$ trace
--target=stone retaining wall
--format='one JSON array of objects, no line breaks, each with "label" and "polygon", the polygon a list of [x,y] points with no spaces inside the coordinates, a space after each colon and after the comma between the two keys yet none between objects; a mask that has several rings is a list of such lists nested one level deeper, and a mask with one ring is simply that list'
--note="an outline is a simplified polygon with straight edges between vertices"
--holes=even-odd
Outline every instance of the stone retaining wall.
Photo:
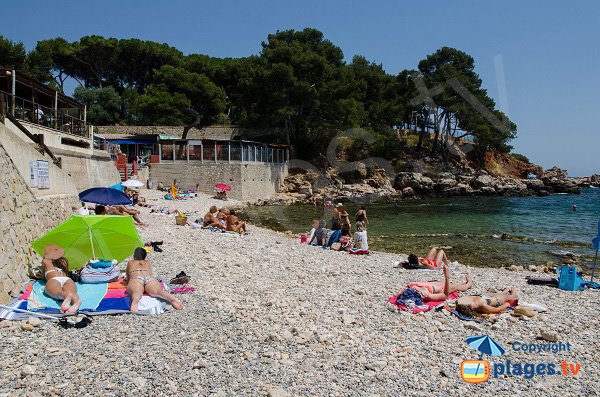
[{"label": "stone retaining wall", "polygon": [[0,303],[6,303],[10,298],[10,294],[16,294],[27,279],[28,265],[40,263],[41,259],[30,247],[33,240],[65,220],[73,211],[72,206],[78,206],[78,200],[76,195],[56,195],[37,198],[31,190],[4,148],[0,142]]},{"label": "stone retaining wall", "polygon": [[214,184],[219,183],[225,183],[233,187],[228,197],[243,201],[251,201],[268,198],[279,191],[287,172],[287,165],[283,164],[250,163],[216,164],[196,162],[150,164],[150,175],[155,187],[160,182],[169,187],[173,180],[177,178],[180,188],[186,190],[190,188],[195,188],[198,184],[200,192],[214,193]]}]

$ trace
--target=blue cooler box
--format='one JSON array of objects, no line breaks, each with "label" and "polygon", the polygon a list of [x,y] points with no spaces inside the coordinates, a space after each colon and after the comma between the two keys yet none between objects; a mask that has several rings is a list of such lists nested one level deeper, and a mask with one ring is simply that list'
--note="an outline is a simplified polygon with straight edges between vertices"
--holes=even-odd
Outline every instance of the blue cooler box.
[{"label": "blue cooler box", "polygon": [[584,280],[578,272],[576,267],[572,266],[562,266],[557,269],[558,276],[559,280],[559,287],[561,290],[574,291],[584,290],[583,282]]}]

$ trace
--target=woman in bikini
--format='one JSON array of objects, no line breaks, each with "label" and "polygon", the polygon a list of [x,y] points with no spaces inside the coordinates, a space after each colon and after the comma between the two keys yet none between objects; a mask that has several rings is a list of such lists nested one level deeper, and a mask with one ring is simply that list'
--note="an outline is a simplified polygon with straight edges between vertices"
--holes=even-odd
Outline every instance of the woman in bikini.
[{"label": "woman in bikini", "polygon": [[433,247],[428,253],[425,258],[420,258],[413,254],[410,254],[407,262],[401,263],[402,267],[409,269],[439,269],[442,264],[448,266],[448,259],[445,253],[445,251],[437,247]]},{"label": "woman in bikini", "polygon": [[460,297],[456,300],[456,311],[472,318],[478,314],[494,314],[503,312],[505,310],[518,300],[518,290],[514,288],[508,288],[498,293],[489,293],[482,295],[476,295]]},{"label": "woman in bikini", "polygon": [[63,301],[60,307],[60,311],[65,314],[75,314],[82,303],[77,293],[77,287],[73,281],[67,276],[68,266],[68,262],[64,256],[64,251],[60,246],[52,244],[44,247],[44,257],[42,263],[42,269],[46,280],[45,293],[54,299]]},{"label": "woman in bikini", "polygon": [[[492,293],[479,296],[475,295],[460,297],[456,299],[456,305],[455,309],[459,312],[467,316],[472,317],[478,314],[493,314],[502,312],[518,299],[518,291],[514,288],[508,288],[499,293]],[[467,275],[465,283],[459,284],[450,283],[449,276],[449,267],[444,264],[443,269],[445,278],[444,282],[437,281],[423,282],[416,282],[408,284],[406,290],[411,289],[415,290],[422,298],[424,302],[431,301],[443,301],[452,293],[456,291],[463,292],[471,288],[473,281],[472,277]]]},{"label": "woman in bikini", "polygon": [[180,310],[183,306],[180,301],[168,292],[163,290],[159,282],[152,275],[152,270],[150,265],[146,258],[147,253],[144,248],[139,247],[134,250],[133,260],[128,261],[126,272],[128,282],[127,287],[127,291],[131,298],[131,302],[130,311],[134,313],[138,313],[138,308],[139,302],[144,293],[157,298],[161,298],[169,301],[176,310]]},{"label": "woman in bikini", "polygon": [[412,289],[419,293],[424,301],[442,301],[455,291],[462,292],[466,291],[472,287],[473,281],[472,277],[468,274],[466,277],[465,283],[450,283],[449,276],[449,267],[444,264],[443,269],[445,280],[442,281],[415,282],[407,284],[407,289]]}]

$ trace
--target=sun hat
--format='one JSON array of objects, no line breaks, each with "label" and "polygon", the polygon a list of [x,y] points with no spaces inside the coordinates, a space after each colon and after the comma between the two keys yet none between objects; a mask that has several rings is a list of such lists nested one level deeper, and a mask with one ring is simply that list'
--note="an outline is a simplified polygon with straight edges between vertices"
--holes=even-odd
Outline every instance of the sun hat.
[{"label": "sun hat", "polygon": [[337,202],[336,207],[343,207],[343,203],[338,203]]},{"label": "sun hat", "polygon": [[49,244],[51,245],[47,245],[44,249],[44,258],[50,259],[52,260],[56,260],[64,256],[64,249],[61,247],[55,244]]}]

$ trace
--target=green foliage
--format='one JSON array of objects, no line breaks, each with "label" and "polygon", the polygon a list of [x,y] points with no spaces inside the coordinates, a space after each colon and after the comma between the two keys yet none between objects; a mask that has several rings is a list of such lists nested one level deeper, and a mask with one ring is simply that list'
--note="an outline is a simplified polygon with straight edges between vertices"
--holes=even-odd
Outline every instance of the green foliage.
[{"label": "green foliage", "polygon": [[520,161],[524,162],[528,164],[531,164],[529,158],[524,155],[517,153],[511,153],[512,157]]},{"label": "green foliage", "polygon": [[22,70],[24,66],[26,57],[26,52],[23,43],[19,42],[14,42],[0,35],[0,66],[6,67],[10,67],[14,68],[18,70]]},{"label": "green foliage", "polygon": [[116,123],[120,120],[120,114],[121,98],[113,87],[93,88],[77,87],[74,92],[74,97],[83,103],[87,105],[87,118],[89,122],[95,125],[108,125]]},{"label": "green foliage", "polygon": [[[0,37],[0,63],[11,63],[38,79],[62,89],[67,79],[75,79],[80,85],[74,95],[88,105],[89,120],[94,123],[164,124],[184,126],[184,136],[190,128],[217,123],[229,123],[269,130],[268,140],[290,144],[296,157],[311,160],[323,155],[331,139],[342,130],[359,127],[368,129],[376,139],[367,145],[359,139],[353,139],[344,150],[349,158],[371,157],[400,158],[408,151],[417,158],[425,149],[446,159],[451,153],[440,143],[443,137],[469,135],[476,145],[475,157],[481,159],[486,151],[509,152],[509,141],[516,136],[516,126],[496,108],[475,71],[475,62],[471,56],[454,48],[444,47],[420,60],[417,70],[405,70],[396,75],[388,74],[381,65],[357,55],[347,64],[341,49],[325,38],[322,32],[308,28],[300,31],[286,30],[269,34],[259,54],[243,58],[216,58],[201,54],[184,55],[170,45],[136,39],[123,39],[87,36],[73,42],[60,38],[39,41],[34,49],[25,56],[23,45]],[[412,100],[419,96],[418,78],[430,89],[439,88],[432,98],[416,103]],[[399,140],[394,132],[394,128],[415,129],[424,133]],[[471,95],[470,100],[455,88],[458,84]],[[431,131],[438,139],[432,142],[426,139]],[[479,108],[473,107],[473,97],[479,104]]]},{"label": "green foliage", "polygon": [[224,90],[213,83],[206,75],[190,72],[182,68],[165,65],[156,71],[154,77],[154,83],[148,86],[143,94],[138,98],[137,108],[145,122],[158,124],[177,125],[189,124],[197,120],[196,126],[204,126],[212,124],[225,109],[225,95]]}]

